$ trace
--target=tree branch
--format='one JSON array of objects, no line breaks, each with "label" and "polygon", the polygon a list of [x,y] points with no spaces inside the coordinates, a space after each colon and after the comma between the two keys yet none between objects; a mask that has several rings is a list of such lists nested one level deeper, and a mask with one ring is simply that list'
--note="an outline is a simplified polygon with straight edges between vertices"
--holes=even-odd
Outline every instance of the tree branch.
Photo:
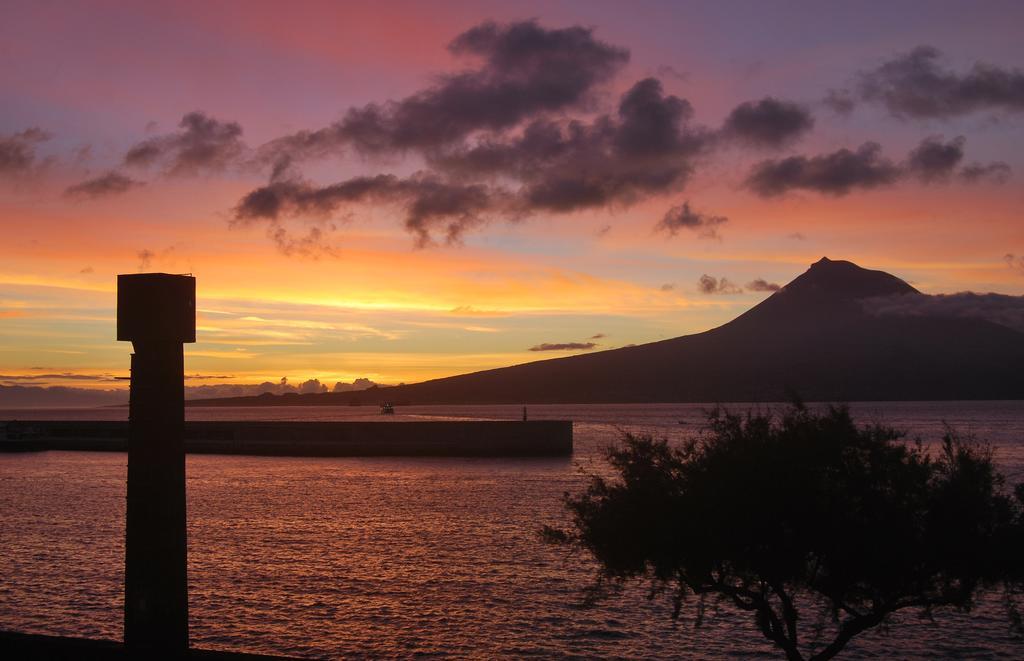
[{"label": "tree branch", "polygon": [[788,632],[788,636],[795,647],[798,643],[798,638],[796,625],[797,621],[797,613],[792,599],[781,584],[773,581],[770,585],[773,591],[779,599],[782,604],[782,615]]}]

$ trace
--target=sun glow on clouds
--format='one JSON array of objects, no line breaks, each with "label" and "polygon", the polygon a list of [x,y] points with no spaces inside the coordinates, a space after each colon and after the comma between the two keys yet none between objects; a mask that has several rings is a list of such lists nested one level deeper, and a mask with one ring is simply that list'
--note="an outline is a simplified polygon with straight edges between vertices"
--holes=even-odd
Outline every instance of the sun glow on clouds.
[{"label": "sun glow on clouds", "polygon": [[[910,44],[873,41],[868,45],[840,25],[820,25],[826,38],[811,58],[775,33],[799,22],[771,20],[772,31],[737,25],[731,12],[711,7],[656,9],[659,20],[591,3],[522,7],[411,4],[393,8],[308,4],[289,16],[253,2],[244,7],[121,6],[116,13],[65,6],[60,12],[22,8],[0,36],[27,71],[3,72],[8,112],[0,136],[21,135],[37,150],[31,167],[14,179],[0,177],[0,371],[20,383],[110,387],[104,379],[125,371],[130,347],[114,340],[115,275],[143,270],[194,273],[198,278],[198,343],[187,348],[189,372],[234,383],[317,378],[329,385],[362,377],[383,383],[407,382],[538,359],[529,347],[574,344],[599,335],[597,350],[706,330],[732,318],[768,294],[701,295],[696,284],[703,273],[738,284],[763,279],[784,284],[823,255],[889,271],[930,293],[976,290],[1024,293],[1024,271],[1002,259],[1024,253],[1023,197],[1016,183],[923,181],[906,174],[905,155],[927,138],[941,133],[943,144],[966,145],[960,166],[1005,161],[1017,177],[1024,165],[1015,149],[1022,114],[920,122],[889,117],[878,106],[838,118],[811,100]],[[687,116],[687,132],[659,134],[696,140],[693,153],[676,144],[691,170],[676,170],[673,187],[652,181],[619,195],[614,187],[597,187],[609,204],[559,211],[558,204],[518,217],[503,196],[488,199],[493,217],[463,224],[462,244],[444,245],[444,223],[430,226],[440,245],[417,249],[404,225],[414,202],[451,202],[444,198],[356,199],[326,214],[313,207],[278,222],[291,236],[274,244],[273,224],[231,222],[240,199],[268,182],[269,173],[254,162],[260,146],[279,138],[332,127],[349,109],[427,94],[457,71],[482,72],[517,84],[522,71],[488,60],[485,51],[460,58],[444,46],[475,26],[537,14],[543,31],[595,25],[590,37],[614,50],[579,99],[537,98],[539,110],[492,143],[522,157],[524,125],[535,119],[571,118],[591,127],[605,113],[614,144],[593,131],[583,144],[592,151],[550,172],[570,178],[591,168],[629,189],[655,151],[629,161],[632,171],[599,157],[628,142],[635,149],[651,149],[622,119],[638,107]],[[755,162],[801,155],[805,162],[877,139],[893,166],[892,185],[822,195],[805,176],[799,186],[772,200],[756,195],[744,181]],[[410,178],[431,166],[431,152],[399,145],[390,153],[362,154],[354,144],[311,158],[288,175],[300,194],[333,194],[329,184],[377,174],[394,174],[401,182],[383,188],[406,196],[424,182]],[[768,135],[768,147],[747,148],[766,126],[744,137],[734,123],[705,143],[741,103],[748,117],[767,93],[801,117],[795,132]],[[203,161],[203,150],[183,155],[183,114],[201,111],[228,130],[216,158]],[[1020,63],[1020,41],[964,38],[950,57]],[[544,192],[549,181],[529,168],[497,170],[487,187],[511,186],[517,178]],[[148,167],[128,167],[125,152],[138,144],[166,151]],[[401,116],[385,109],[378,126],[394,142]],[[1003,34],[1020,21],[982,17],[988,29]],[[764,61],[750,62],[734,43],[758,44]],[[887,26],[905,19],[884,12],[863,19]],[[151,34],[152,47],[141,47],[123,35]],[[658,71],[662,92],[638,83]],[[49,140],[24,129],[48,121]],[[319,237],[318,250],[302,251],[304,236]],[[472,142],[492,124],[466,128]],[[618,105],[631,89],[642,103]]]},{"label": "sun glow on clouds", "polygon": [[[547,342],[576,341],[612,327],[618,332],[598,350],[701,331],[728,320],[762,297],[754,294],[726,297],[700,296],[693,285],[702,271],[726,276],[738,283],[761,277],[784,282],[798,274],[824,250],[805,245],[837,230],[819,226],[810,239],[791,239],[773,229],[779,252],[767,255],[752,244],[749,235],[693,250],[657,237],[641,240],[632,233],[617,246],[608,246],[600,236],[577,246],[573,269],[553,266],[527,254],[499,252],[479,245],[428,251],[354,249],[337,259],[301,261],[285,258],[261,243],[248,254],[213,255],[190,249],[155,260],[154,270],[174,271],[170,259],[188,260],[199,281],[198,343],[187,348],[189,371],[231,375],[234,383],[276,382],[282,375],[297,383],[314,376],[326,384],[363,377],[382,383],[410,382],[538,359],[526,349]],[[25,269],[0,272],[0,365],[9,373],[35,364],[58,365],[62,370],[118,373],[125,369],[129,347],[113,341],[115,273],[136,271],[134,250],[111,257],[68,254],[33,265],[31,256],[14,254],[14,265]],[[963,273],[976,282],[1024,284],[1004,263],[889,260],[867,264],[893,270],[934,291],[965,282],[934,278],[935,273]],[[785,230],[804,229],[817,212],[805,209]],[[98,382],[82,381],[76,387],[112,387]],[[87,260],[93,272],[78,273]],[[538,230],[521,228],[525,237]]]},{"label": "sun glow on clouds", "polygon": [[[201,304],[197,312],[197,343],[186,348],[189,370],[201,373],[231,373],[236,384],[278,379],[284,374],[297,381],[315,377],[325,382],[366,377],[382,383],[408,382],[536,359],[524,349],[549,339],[547,332],[589,337],[597,326],[623,329],[618,345],[666,336],[665,321],[687,311],[713,308],[718,302],[689,301],[683,296],[621,281],[593,277],[553,268],[533,269],[509,259],[470,258],[467,251],[451,261],[453,273],[436,267],[417,281],[405,281],[402,267],[390,283],[383,272],[377,285],[413,289],[390,298],[378,288],[356,289],[357,279],[346,277],[351,264],[325,260],[304,265],[299,296],[288,296],[289,286],[280,282],[295,264],[269,251],[266,260],[286,269],[265,274],[261,282],[252,266],[212,263],[208,276],[203,264],[196,268]],[[84,284],[72,277],[0,277],[0,292],[5,308],[13,313],[0,330],[0,364],[21,369],[36,363],[53,363],[55,351],[76,351],[63,362],[77,373],[124,370],[129,346],[114,341],[114,274],[98,263]],[[83,381],[75,387],[111,387],[99,382]],[[63,380],[35,380],[32,385],[59,385]],[[252,278],[237,278],[237,270],[251,269]],[[461,278],[468,269],[476,276],[468,283]],[[347,290],[344,299],[335,293],[340,287]]]}]

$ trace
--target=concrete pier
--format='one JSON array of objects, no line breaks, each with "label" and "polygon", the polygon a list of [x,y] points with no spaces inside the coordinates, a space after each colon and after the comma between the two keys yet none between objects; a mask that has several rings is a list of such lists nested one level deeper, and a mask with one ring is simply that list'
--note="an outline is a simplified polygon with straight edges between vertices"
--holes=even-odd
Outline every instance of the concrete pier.
[{"label": "concrete pier", "polygon": [[[570,456],[573,451],[573,429],[571,421],[534,420],[526,421],[445,420],[441,421],[226,422],[184,422],[184,448],[187,453],[283,456],[441,456],[464,457],[533,457]],[[0,450],[17,451],[49,450],[126,451],[129,425],[124,422],[78,421],[13,421],[6,424],[6,440],[0,440]]]}]

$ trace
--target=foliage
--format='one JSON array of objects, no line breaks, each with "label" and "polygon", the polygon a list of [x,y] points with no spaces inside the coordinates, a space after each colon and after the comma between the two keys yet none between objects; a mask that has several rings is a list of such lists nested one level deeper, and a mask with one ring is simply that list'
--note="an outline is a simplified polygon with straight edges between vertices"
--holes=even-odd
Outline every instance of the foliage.
[{"label": "foliage", "polygon": [[[989,448],[948,430],[935,457],[894,429],[878,425],[858,427],[844,406],[816,412],[796,403],[777,415],[762,413],[733,414],[717,408],[709,413],[707,434],[676,448],[647,436],[626,435],[622,447],[610,449],[607,456],[616,474],[614,481],[593,475],[585,492],[565,497],[574,522],[570,530],[545,529],[547,540],[588,550],[601,564],[600,580],[618,582],[646,576],[673,591],[676,617],[689,594],[699,596],[698,624],[706,598],[713,597],[751,614],[759,631],[791,659],[834,657],[855,635],[884,622],[895,611],[914,607],[928,616],[942,608],[970,610],[979,591],[1003,587],[1010,621],[1020,623],[1012,595],[1021,586],[1024,560],[1024,485],[1012,496],[1005,492]],[[822,608],[831,619],[831,640],[804,636]]]}]

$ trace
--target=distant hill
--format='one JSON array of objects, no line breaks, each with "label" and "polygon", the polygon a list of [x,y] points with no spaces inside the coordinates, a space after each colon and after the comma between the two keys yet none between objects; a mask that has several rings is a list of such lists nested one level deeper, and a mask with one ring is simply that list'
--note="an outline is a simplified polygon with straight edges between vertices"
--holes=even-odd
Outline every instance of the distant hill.
[{"label": "distant hill", "polygon": [[1024,332],[977,317],[880,314],[871,310],[893,308],[893,302],[924,297],[906,282],[881,271],[866,270],[850,262],[822,259],[778,292],[730,322],[710,331],[647,344],[525,364],[400,386],[345,393],[206,400],[192,405],[293,405],[395,402],[417,404],[448,403],[542,403],[779,401],[792,391],[809,401],[1024,399]]}]

